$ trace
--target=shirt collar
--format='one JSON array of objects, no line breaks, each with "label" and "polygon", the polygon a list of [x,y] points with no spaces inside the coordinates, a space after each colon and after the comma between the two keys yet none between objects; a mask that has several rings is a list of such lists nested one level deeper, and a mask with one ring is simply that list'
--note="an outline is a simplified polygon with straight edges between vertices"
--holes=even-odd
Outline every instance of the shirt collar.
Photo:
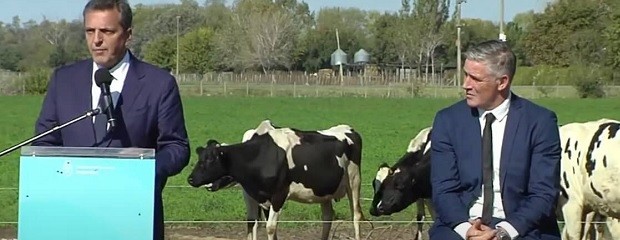
[{"label": "shirt collar", "polygon": [[[116,80],[125,78],[120,75],[124,72],[127,72],[123,70],[128,69],[130,57],[129,51],[127,50],[124,56],[121,60],[121,61],[111,68],[109,70],[111,74],[114,78]],[[92,72],[94,73],[98,69],[103,68],[103,66],[99,65],[93,61],[93,68],[96,70]]]},{"label": "shirt collar", "polygon": [[508,97],[497,107],[491,110],[487,111],[483,109],[479,108],[477,109],[480,117],[478,118],[482,119],[489,112],[493,114],[497,120],[498,121],[503,121],[507,115],[509,110],[511,95],[509,91]]}]

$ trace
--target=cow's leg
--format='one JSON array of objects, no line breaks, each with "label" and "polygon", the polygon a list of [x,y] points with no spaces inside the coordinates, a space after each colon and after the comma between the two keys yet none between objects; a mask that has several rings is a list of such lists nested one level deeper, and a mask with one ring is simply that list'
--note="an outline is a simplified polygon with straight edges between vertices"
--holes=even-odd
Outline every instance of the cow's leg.
[{"label": "cow's leg", "polygon": [[430,199],[424,199],[425,204],[427,209],[428,209],[429,214],[431,217],[431,219],[435,219],[435,213],[434,209],[432,205],[432,200]]},{"label": "cow's leg", "polygon": [[425,207],[424,200],[419,198],[416,202],[416,208],[417,212],[416,217],[417,225],[417,229],[415,233],[414,240],[417,240],[422,239],[423,223],[425,215]]},{"label": "cow's leg", "polygon": [[607,217],[607,221],[606,222],[608,234],[610,235],[610,238],[608,239],[620,239],[620,223],[618,219],[616,218],[611,217]]},{"label": "cow's leg", "polygon": [[595,218],[596,214],[595,212],[590,212],[586,214],[584,214],[582,221],[582,233],[581,240],[596,240],[597,238],[596,226],[592,224]]},{"label": "cow's leg", "polygon": [[334,211],[331,200],[321,203],[322,218],[323,224],[321,239],[325,240],[329,239],[329,234],[330,234],[332,222],[334,218]]},{"label": "cow's leg", "polygon": [[270,207],[269,216],[266,225],[266,229],[268,236],[268,240],[277,240],[276,231],[277,233],[277,223],[279,215],[279,214],[280,213],[275,211],[273,206]]},{"label": "cow's leg", "polygon": [[592,223],[593,223],[593,227],[595,230],[595,239],[606,239],[605,229],[607,226],[606,221],[607,223],[608,218],[605,216],[598,213],[595,213]]},{"label": "cow's leg", "polygon": [[[434,220],[435,218],[435,212],[432,204],[432,200],[430,198],[428,199],[424,199],[425,204],[429,214],[431,218],[431,220]],[[429,224],[432,225],[432,223]],[[430,225],[429,228],[430,230]]]},{"label": "cow's leg", "polygon": [[363,215],[361,206],[360,201],[361,185],[360,172],[360,167],[354,163],[350,162],[347,169],[348,169],[349,186],[347,192],[351,212],[353,216],[353,220],[355,235],[355,240],[360,240],[360,231],[359,222],[363,219]]},{"label": "cow's leg", "polygon": [[258,203],[253,198],[249,196],[245,190],[243,192],[244,201],[246,206],[247,234],[247,240],[257,240],[257,235],[258,221],[261,215],[260,213],[261,209]]},{"label": "cow's leg", "polygon": [[582,235],[582,226],[581,222],[584,215],[584,210],[582,204],[574,200],[574,198],[569,198],[566,204],[562,207],[562,211],[564,215],[565,225],[562,232],[562,240],[576,240],[581,239]]}]

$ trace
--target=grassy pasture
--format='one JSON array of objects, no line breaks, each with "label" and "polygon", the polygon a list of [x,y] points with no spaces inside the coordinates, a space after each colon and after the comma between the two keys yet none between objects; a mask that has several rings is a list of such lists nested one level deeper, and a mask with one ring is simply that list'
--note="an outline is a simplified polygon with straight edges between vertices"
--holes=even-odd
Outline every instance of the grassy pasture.
[{"label": "grassy pasture", "polygon": [[[244,131],[255,126],[264,119],[270,119],[277,125],[295,127],[301,129],[323,129],[338,124],[344,123],[352,126],[362,134],[363,142],[362,179],[362,198],[372,199],[372,187],[369,185],[374,177],[376,167],[382,162],[394,163],[404,152],[409,141],[421,129],[431,124],[436,111],[451,104],[458,99],[408,98],[396,99],[374,98],[319,98],[265,97],[221,97],[184,97],[184,104],[186,122],[191,142],[192,156],[190,165],[180,174],[171,178],[164,193],[166,221],[241,221],[245,219],[245,211],[240,189],[234,188],[214,193],[188,187],[186,179],[196,160],[196,155],[192,150],[213,138],[226,143],[239,142]],[[0,118],[0,149],[4,149],[31,136],[33,132],[33,125],[39,111],[42,96],[0,96],[0,114],[4,117]],[[558,115],[560,124],[577,121],[587,121],[604,117],[620,119],[620,104],[617,99],[536,99],[535,101],[555,111]],[[0,159],[0,188],[9,188],[0,190],[0,222],[17,222],[17,190],[11,189],[18,186],[18,172],[19,150]],[[306,205],[293,202],[288,202],[281,217],[285,221],[320,221],[320,209],[318,205]],[[363,199],[362,206],[366,217],[371,220],[411,220],[413,216],[412,208],[391,217],[374,218],[367,213],[371,202]],[[344,199],[335,204],[338,219],[349,219],[348,202]]]}]

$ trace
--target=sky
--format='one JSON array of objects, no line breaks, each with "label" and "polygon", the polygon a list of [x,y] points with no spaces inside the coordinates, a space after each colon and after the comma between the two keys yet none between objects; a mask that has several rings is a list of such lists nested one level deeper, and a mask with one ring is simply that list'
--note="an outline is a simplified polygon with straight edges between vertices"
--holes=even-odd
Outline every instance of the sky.
[{"label": "sky", "polygon": [[[0,10],[0,21],[7,23],[12,22],[12,18],[17,15],[22,22],[33,20],[40,22],[44,17],[49,20],[54,21],[62,19],[72,20],[81,18],[81,12],[87,0],[0,0],[3,6]],[[311,10],[317,11],[326,7],[356,7],[365,10],[389,11],[394,12],[398,10],[401,6],[401,0],[305,0],[309,5]],[[499,22],[500,14],[500,0],[467,0],[462,5],[462,18],[477,18]],[[504,21],[508,22],[512,20],[516,14],[532,10],[537,12],[541,12],[550,0],[504,0]],[[129,0],[130,5],[143,4],[180,3],[180,0]],[[451,0],[451,12],[454,8],[455,0]],[[197,0],[202,4],[204,0]]]}]

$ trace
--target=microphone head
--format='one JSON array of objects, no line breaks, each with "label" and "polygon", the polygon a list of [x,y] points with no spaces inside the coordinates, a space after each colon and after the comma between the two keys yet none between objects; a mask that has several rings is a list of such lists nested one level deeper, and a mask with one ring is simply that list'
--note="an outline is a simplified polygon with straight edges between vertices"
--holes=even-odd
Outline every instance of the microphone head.
[{"label": "microphone head", "polygon": [[113,77],[108,70],[104,68],[100,68],[95,72],[95,76],[94,77],[96,85],[100,87],[104,84],[110,85],[112,81],[114,78]]}]

